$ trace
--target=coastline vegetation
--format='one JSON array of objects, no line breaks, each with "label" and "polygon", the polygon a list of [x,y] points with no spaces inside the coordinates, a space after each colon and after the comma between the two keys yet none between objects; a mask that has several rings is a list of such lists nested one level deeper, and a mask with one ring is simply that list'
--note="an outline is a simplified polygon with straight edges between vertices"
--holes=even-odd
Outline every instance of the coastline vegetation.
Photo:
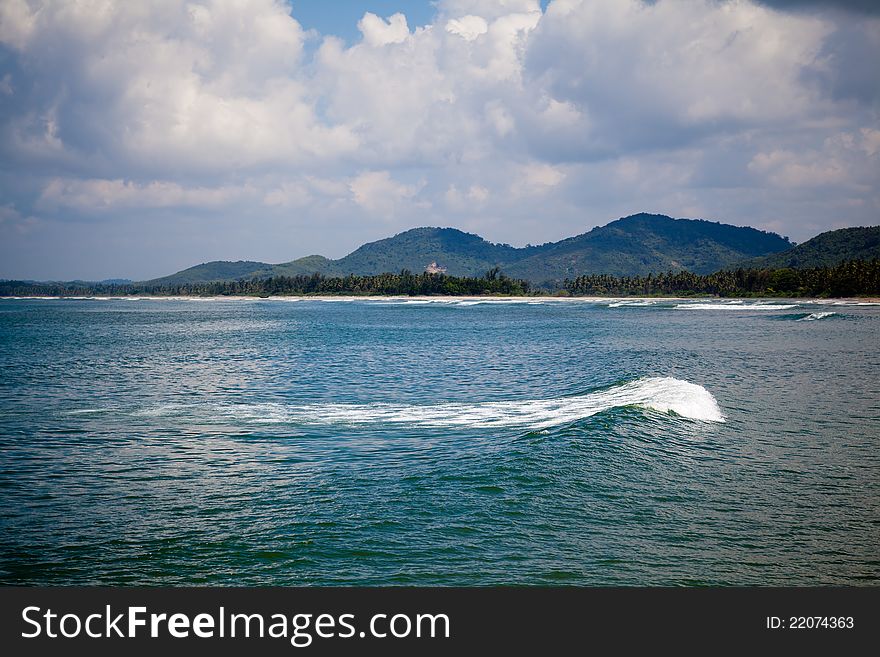
[{"label": "coastline vegetation", "polygon": [[184,283],[178,284],[4,281],[0,281],[0,296],[133,296],[144,295],[167,296],[331,296],[336,295],[369,296],[380,295],[409,296],[482,296],[566,295],[575,296],[702,296],[738,297],[762,296],[821,297],[880,296],[880,259],[844,261],[836,265],[804,269],[774,268],[725,270],[704,275],[681,270],[643,276],[616,276],[604,274],[581,275],[558,284],[535,288],[526,280],[509,278],[496,266],[481,277],[462,277],[423,273],[416,274],[407,270],[376,275],[329,277],[320,274],[273,277],[232,281]]},{"label": "coastline vegetation", "polygon": [[0,282],[0,296],[88,296],[92,295],[123,296],[147,295],[170,296],[261,296],[301,295],[330,296],[334,295],[457,296],[497,295],[520,296],[528,294],[532,288],[527,281],[507,277],[497,267],[490,270],[482,277],[461,277],[425,273],[415,274],[407,270],[401,272],[359,276],[329,277],[316,273],[311,275],[281,276],[233,281],[204,282],[156,285],[148,283],[114,284],[92,283],[35,283],[15,281]]},{"label": "coastline vegetation", "polygon": [[788,268],[773,268],[724,270],[706,275],[695,274],[687,271],[670,272],[644,276],[618,277],[603,275],[585,275],[564,282],[563,288],[573,295],[602,296],[675,296],[704,295],[724,297],[775,296],[794,297],[846,297],[880,295],[880,259],[844,261],[836,265],[802,269]]}]

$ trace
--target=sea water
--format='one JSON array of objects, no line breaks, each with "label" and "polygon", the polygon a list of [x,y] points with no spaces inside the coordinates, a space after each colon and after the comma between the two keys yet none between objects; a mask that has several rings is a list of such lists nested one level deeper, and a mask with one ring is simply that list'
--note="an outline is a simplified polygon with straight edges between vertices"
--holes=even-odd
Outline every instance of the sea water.
[{"label": "sea water", "polygon": [[0,299],[0,584],[427,585],[853,585],[880,584],[880,306],[844,301],[715,300],[355,299]]}]

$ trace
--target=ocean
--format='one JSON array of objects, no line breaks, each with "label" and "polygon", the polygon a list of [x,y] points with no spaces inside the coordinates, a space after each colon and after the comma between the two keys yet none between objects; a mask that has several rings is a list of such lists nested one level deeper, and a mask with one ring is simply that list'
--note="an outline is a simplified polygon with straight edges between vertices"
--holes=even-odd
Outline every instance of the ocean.
[{"label": "ocean", "polygon": [[39,585],[878,585],[880,569],[880,305],[845,301],[763,300],[363,299],[0,299],[0,583]]}]

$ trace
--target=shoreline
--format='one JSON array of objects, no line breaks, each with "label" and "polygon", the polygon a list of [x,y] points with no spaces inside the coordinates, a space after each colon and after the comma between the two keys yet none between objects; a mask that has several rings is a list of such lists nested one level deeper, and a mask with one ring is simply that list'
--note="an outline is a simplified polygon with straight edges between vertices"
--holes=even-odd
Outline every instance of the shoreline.
[{"label": "shoreline", "polygon": [[0,300],[37,300],[106,301],[110,300],[131,301],[276,301],[284,302],[313,301],[331,302],[336,301],[413,301],[425,303],[436,302],[442,303],[455,301],[500,303],[573,302],[597,302],[694,301],[716,300],[729,301],[770,301],[802,303],[859,303],[880,304],[880,297],[779,297],[775,296],[739,297],[723,297],[710,295],[694,296],[509,296],[474,295],[462,296],[437,295],[433,296],[371,295],[278,295],[265,297],[239,295],[235,296],[139,295],[114,296],[110,295],[68,296],[41,296],[0,296]]}]

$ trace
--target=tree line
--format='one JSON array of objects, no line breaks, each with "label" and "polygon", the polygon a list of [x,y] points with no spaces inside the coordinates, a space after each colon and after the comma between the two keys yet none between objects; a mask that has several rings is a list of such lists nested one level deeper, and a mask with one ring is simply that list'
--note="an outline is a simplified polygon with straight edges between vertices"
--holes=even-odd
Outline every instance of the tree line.
[{"label": "tree line", "polygon": [[682,271],[623,277],[601,274],[589,274],[566,280],[554,289],[533,291],[528,281],[506,277],[497,266],[481,277],[463,277],[423,273],[417,274],[407,271],[360,276],[328,277],[319,274],[247,279],[223,282],[198,282],[174,284],[61,282],[57,283],[38,283],[23,281],[0,281],[0,296],[239,296],[330,295],[463,296],[498,295],[515,296],[559,292],[575,295],[598,296],[660,296],[664,295],[767,296],[815,297],[880,296],[880,259],[844,261],[837,265],[802,269],[747,269],[725,270],[705,275]]},{"label": "tree line", "polygon": [[36,283],[17,281],[0,281],[0,296],[125,296],[148,295],[173,296],[267,296],[290,295],[354,295],[447,296],[506,295],[521,296],[530,292],[528,281],[507,277],[496,267],[482,277],[461,277],[425,273],[415,274],[407,270],[395,273],[362,276],[353,274],[343,277],[329,277],[319,274],[247,279],[222,282],[200,282],[158,285],[147,283],[114,284],[77,282],[67,283]]},{"label": "tree line", "polygon": [[620,277],[605,275],[585,275],[563,281],[563,288],[573,295],[617,296],[694,295],[700,294],[727,297],[757,296],[824,297],[841,297],[867,295],[880,295],[880,259],[844,261],[836,265],[802,269],[783,268],[771,269],[747,269],[725,270],[705,275],[696,274],[686,271],[674,271],[644,276]]}]

